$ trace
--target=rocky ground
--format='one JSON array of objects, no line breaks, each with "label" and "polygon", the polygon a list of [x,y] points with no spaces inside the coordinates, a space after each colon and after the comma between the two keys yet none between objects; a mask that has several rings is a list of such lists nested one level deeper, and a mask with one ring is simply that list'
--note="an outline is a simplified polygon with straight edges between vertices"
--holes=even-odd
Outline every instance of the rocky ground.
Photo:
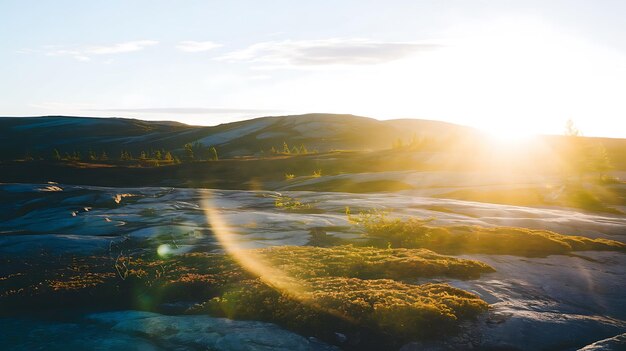
[{"label": "rocky ground", "polygon": [[[80,255],[107,255],[114,258],[125,254],[130,242],[135,250],[172,255],[196,252],[228,252],[218,233],[227,227],[229,246],[240,248],[261,248],[282,245],[306,245],[314,234],[320,232],[356,243],[363,241],[363,230],[346,216],[346,207],[352,213],[377,209],[396,217],[435,217],[431,224],[439,226],[476,225],[485,227],[510,226],[551,230],[559,233],[626,242],[626,218],[622,215],[587,213],[564,208],[535,208],[422,197],[413,192],[358,194],[311,192],[236,191],[168,188],[111,188],[49,184],[0,184],[0,255],[5,259],[30,257]],[[579,251],[571,254],[532,257],[486,254],[460,254],[459,258],[478,260],[495,268],[495,272],[481,274],[479,278],[463,280],[440,277],[414,278],[414,283],[446,283],[475,294],[492,307],[475,319],[462,322],[459,331],[445,339],[407,342],[401,350],[444,349],[558,350],[615,350],[624,348],[624,336],[618,336],[626,331],[626,253],[610,251]],[[144,350],[177,349],[254,350],[330,350],[350,344],[352,336],[337,333],[334,340],[321,341],[305,333],[296,334],[284,326],[258,321],[234,321],[207,316],[156,313],[141,311],[104,311],[95,304],[93,309],[73,310],[71,306],[60,306],[58,314],[5,316],[0,319],[0,342],[10,349],[131,349]],[[10,266],[0,268],[2,280],[10,279]]]}]

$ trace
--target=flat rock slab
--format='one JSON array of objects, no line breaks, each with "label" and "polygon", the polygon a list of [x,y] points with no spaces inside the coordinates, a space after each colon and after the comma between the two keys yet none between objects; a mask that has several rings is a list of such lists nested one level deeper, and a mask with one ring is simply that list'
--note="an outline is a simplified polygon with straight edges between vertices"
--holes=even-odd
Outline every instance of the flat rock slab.
[{"label": "flat rock slab", "polygon": [[237,321],[206,316],[172,316],[140,311],[119,311],[93,314],[78,321],[64,322],[0,319],[0,339],[3,349],[18,350],[139,350],[143,351],[172,350],[259,351],[334,351],[339,349],[321,342],[313,338],[307,338],[283,329],[274,324],[255,321]]}]

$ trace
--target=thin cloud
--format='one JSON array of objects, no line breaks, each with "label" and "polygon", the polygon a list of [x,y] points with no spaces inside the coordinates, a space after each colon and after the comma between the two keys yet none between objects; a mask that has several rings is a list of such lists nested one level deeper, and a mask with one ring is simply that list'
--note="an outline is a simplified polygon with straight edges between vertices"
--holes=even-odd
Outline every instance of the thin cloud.
[{"label": "thin cloud", "polygon": [[368,65],[385,63],[403,58],[424,51],[436,49],[441,45],[423,43],[407,42],[392,42],[376,41],[365,39],[347,39],[336,38],[332,39],[314,40],[291,41],[293,40],[263,42],[252,45],[245,49],[231,52],[219,58],[226,61],[242,61],[282,65],[305,66],[334,65]]},{"label": "thin cloud", "polygon": [[44,54],[48,56],[69,56],[81,61],[89,61],[93,55],[111,55],[139,51],[151,46],[157,45],[160,42],[152,40],[141,40],[137,41],[131,41],[106,45],[74,47],[48,46],[44,47]]},{"label": "thin cloud", "polygon": [[93,46],[86,49],[86,53],[91,54],[97,55],[106,54],[116,54],[121,53],[138,51],[142,50],[147,47],[156,45],[160,42],[152,40],[142,40],[138,41],[134,41],[119,43],[107,46]]},{"label": "thin cloud", "polygon": [[223,45],[210,41],[180,41],[176,47],[176,48],[182,51],[187,52],[191,52],[191,53],[208,51],[217,48],[221,47]]},{"label": "thin cloud", "polygon": [[126,108],[104,109],[90,109],[87,111],[104,112],[113,112],[136,113],[158,113],[181,114],[219,114],[242,113],[259,114],[285,112],[281,110],[263,109],[228,108],[186,108],[171,107],[167,108]]}]

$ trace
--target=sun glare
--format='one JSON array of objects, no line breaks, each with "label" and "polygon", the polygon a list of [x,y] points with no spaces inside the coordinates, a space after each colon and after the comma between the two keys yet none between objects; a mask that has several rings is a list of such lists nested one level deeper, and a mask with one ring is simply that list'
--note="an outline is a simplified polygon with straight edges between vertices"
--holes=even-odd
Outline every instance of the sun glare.
[{"label": "sun glare", "polygon": [[525,142],[531,139],[538,134],[530,128],[518,125],[493,125],[486,127],[480,129],[486,133],[489,138],[499,143],[516,143]]}]

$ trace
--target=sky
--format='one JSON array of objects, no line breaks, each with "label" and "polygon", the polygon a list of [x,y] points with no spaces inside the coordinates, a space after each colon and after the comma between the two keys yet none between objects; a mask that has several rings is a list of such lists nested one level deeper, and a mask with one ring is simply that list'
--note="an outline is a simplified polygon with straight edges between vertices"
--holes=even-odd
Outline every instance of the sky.
[{"label": "sky", "polygon": [[175,120],[190,124],[212,125],[260,116],[321,112],[355,114],[379,119],[414,118],[441,120],[475,127],[508,137],[538,133],[562,134],[568,118],[587,136],[626,137],[626,0],[428,1],[352,1],[191,1],[136,0],[132,1],[0,0],[0,116],[64,115],[129,117],[150,120]]}]

